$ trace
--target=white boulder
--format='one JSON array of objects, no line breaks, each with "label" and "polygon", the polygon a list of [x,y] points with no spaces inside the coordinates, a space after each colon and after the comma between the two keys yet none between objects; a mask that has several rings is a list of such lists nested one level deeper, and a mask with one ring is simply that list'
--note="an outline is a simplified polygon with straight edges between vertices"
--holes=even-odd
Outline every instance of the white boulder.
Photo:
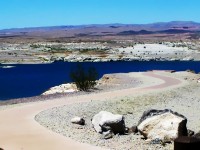
[{"label": "white boulder", "polygon": [[106,111],[102,111],[100,112],[93,117],[92,122],[93,126],[96,131],[96,132],[101,133],[109,131],[112,131],[114,133],[124,133],[125,129],[124,117],[121,115],[116,114],[116,115]]},{"label": "white boulder", "polygon": [[140,133],[146,138],[152,140],[158,139],[164,142],[168,142],[172,141],[178,137],[181,136],[186,136],[187,134],[187,130],[186,126],[187,120],[184,116],[170,110],[166,110],[151,110],[144,112],[144,113],[137,127]]}]

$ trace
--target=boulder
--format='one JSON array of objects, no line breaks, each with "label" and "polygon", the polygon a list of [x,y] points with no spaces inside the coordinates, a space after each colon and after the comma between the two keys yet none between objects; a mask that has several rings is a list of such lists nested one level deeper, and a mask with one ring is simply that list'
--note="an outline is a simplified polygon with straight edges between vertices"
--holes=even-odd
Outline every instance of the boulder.
[{"label": "boulder", "polygon": [[153,140],[158,139],[164,142],[170,142],[180,136],[187,136],[187,127],[186,129],[187,120],[184,116],[175,112],[174,112],[171,110],[165,109],[167,110],[150,110],[143,113],[143,115],[140,120],[137,127],[139,132],[147,139]]},{"label": "boulder", "polygon": [[71,119],[71,123],[81,125],[85,125],[85,120],[83,118],[79,117],[75,117]]},{"label": "boulder", "polygon": [[123,115],[113,114],[109,112],[103,111],[100,112],[94,116],[92,120],[92,124],[93,126],[96,131],[96,132],[101,133],[109,131],[111,131],[115,134],[119,133],[122,134],[125,132],[125,124]]}]

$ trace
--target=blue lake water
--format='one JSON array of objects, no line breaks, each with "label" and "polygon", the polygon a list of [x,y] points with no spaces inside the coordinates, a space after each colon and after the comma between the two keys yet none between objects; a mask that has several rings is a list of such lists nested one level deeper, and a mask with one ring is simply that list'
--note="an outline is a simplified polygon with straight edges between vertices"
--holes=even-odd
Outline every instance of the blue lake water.
[{"label": "blue lake water", "polygon": [[[0,68],[0,100],[6,100],[18,98],[29,97],[35,96],[39,95],[51,87],[64,83],[70,82],[69,74],[71,69],[77,66],[77,63],[61,62],[63,63],[43,64],[14,64],[10,66],[16,66],[13,68]],[[156,61],[144,62],[136,61],[134,62],[111,62],[89,63],[82,63],[84,67],[95,67],[99,74],[99,79],[103,74],[114,73],[118,73],[137,72],[151,70],[170,70],[183,71],[189,69],[197,71],[195,72],[200,72],[200,61],[195,62],[191,61],[187,62],[186,61],[182,62],[178,61],[170,62],[171,61],[163,62],[154,62]],[[0,65],[1,67],[5,65]]]}]

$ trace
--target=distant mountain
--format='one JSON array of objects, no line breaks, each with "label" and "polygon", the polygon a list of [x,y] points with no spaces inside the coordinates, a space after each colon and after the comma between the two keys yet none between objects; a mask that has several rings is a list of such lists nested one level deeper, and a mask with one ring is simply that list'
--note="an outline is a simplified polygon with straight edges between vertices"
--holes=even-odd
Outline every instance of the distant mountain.
[{"label": "distant mountain", "polygon": [[148,34],[152,34],[155,32],[145,30],[135,31],[132,30],[128,31],[124,31],[117,34],[120,35],[143,35]]},{"label": "distant mountain", "polygon": [[120,36],[131,35],[136,35],[157,34],[175,34],[194,33],[200,31],[200,23],[189,21],[173,21],[171,22],[163,22],[147,24],[94,24],[90,25],[64,26],[41,27],[25,28],[20,28],[10,29],[0,30],[0,38],[25,36],[30,37],[41,37],[54,38],[63,37],[92,36],[99,36],[116,35]]},{"label": "distant mountain", "polygon": [[199,31],[200,27],[200,23],[198,23],[190,21],[171,21],[173,22],[168,22],[148,24],[147,26],[151,26],[149,27],[162,30],[167,29],[177,29],[175,28],[182,29],[188,29],[192,30],[191,29],[195,30],[198,29]]}]

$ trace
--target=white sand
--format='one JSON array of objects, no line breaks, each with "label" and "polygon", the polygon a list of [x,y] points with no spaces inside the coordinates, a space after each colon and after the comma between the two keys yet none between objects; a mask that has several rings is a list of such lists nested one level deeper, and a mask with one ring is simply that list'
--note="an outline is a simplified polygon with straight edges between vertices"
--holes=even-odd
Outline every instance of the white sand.
[{"label": "white sand", "polygon": [[173,47],[161,44],[138,44],[133,47],[135,48],[131,47],[123,48],[119,48],[119,52],[121,52],[125,51],[125,53],[128,53],[133,52],[133,54],[141,54],[146,53],[146,54],[150,53],[154,54],[158,53],[156,54],[166,54],[183,53],[191,53],[193,52],[186,47]]}]

